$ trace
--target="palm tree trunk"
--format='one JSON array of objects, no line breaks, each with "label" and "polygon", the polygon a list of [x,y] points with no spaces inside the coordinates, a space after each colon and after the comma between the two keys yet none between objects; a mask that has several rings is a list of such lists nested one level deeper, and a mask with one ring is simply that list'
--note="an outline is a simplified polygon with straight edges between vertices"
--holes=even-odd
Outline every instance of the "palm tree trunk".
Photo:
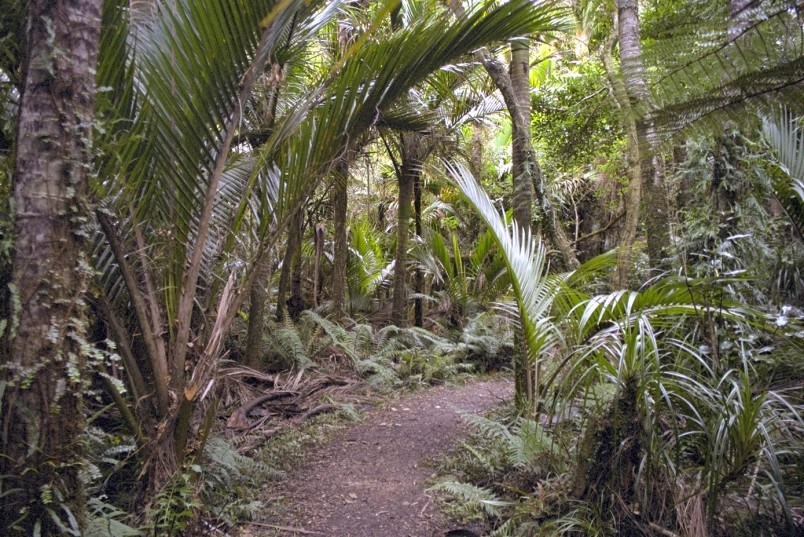
[{"label": "palm tree trunk", "polygon": [[247,366],[256,369],[261,367],[262,358],[261,351],[265,318],[265,310],[270,298],[272,263],[271,251],[266,249],[256,262],[254,270],[255,274],[249,290],[250,299],[246,340],[246,346],[244,360]]},{"label": "palm tree trunk", "polygon": [[421,176],[422,166],[430,151],[431,144],[426,141],[423,134],[414,132],[400,133],[401,163],[401,169],[398,174],[399,201],[397,231],[397,246],[395,259],[392,313],[392,323],[398,326],[407,326],[407,303],[406,266],[410,217],[414,191],[414,186]]},{"label": "palm tree trunk", "polygon": [[[424,273],[418,265],[415,271],[414,289],[417,296],[414,300],[414,326],[419,328],[423,327],[423,300],[421,296],[424,290]],[[421,243],[422,237],[422,192],[421,175],[416,177],[413,187],[414,219],[415,225],[415,232],[419,242]]]},{"label": "palm tree trunk", "polygon": [[[632,196],[626,208],[626,229],[623,238],[622,246],[626,251],[633,243],[631,236],[636,234],[633,222],[637,220],[641,205],[645,208],[643,212],[647,236],[648,250],[651,266],[660,266],[669,244],[669,231],[668,208],[660,158],[658,154],[658,141],[652,117],[653,100],[647,85],[641,49],[637,0],[617,0],[617,23],[623,81],[628,103],[627,115],[630,121],[634,121],[633,134],[635,147],[630,150],[639,163],[640,187],[632,186]],[[626,272],[629,259],[621,257],[618,269],[619,274]],[[642,204],[635,202],[640,196],[637,190],[641,190]]]},{"label": "palm tree trunk", "polygon": [[530,51],[529,43],[523,39],[511,43],[511,61],[509,69],[511,85],[514,93],[516,113],[512,115],[512,161],[513,191],[512,202],[514,219],[522,229],[530,229],[532,220],[532,209],[534,197],[533,179],[534,175],[533,165],[535,161],[531,156],[532,151],[530,121],[531,110],[529,73],[530,69],[529,55]]},{"label": "palm tree trunk", "polygon": [[296,257],[296,249],[301,250],[301,224],[299,219],[303,217],[300,208],[290,219],[288,225],[288,231],[287,244],[280,274],[280,279],[277,294],[277,298],[276,317],[277,321],[282,321],[285,315],[287,306],[288,296],[291,291],[291,283],[293,264]]},{"label": "palm tree trunk", "polygon": [[304,237],[304,214],[299,210],[298,217],[298,221],[294,223],[297,227],[297,243],[293,251],[291,268],[290,291],[290,296],[288,304],[288,312],[290,316],[294,321],[298,319],[303,310],[307,307],[303,297],[302,282],[302,244]]},{"label": "palm tree trunk", "polygon": [[324,243],[326,234],[324,225],[319,223],[314,228],[314,242],[315,248],[313,281],[312,304],[313,309],[317,309],[319,305],[321,282],[321,267],[324,254]]},{"label": "palm tree trunk", "polygon": [[[535,158],[531,158],[533,151],[531,140],[530,119],[531,110],[529,73],[530,69],[529,56],[530,46],[526,40],[519,40],[511,44],[511,61],[509,69],[510,80],[515,100],[514,109],[511,113],[512,119],[512,168],[513,184],[512,207],[514,220],[522,230],[531,230],[534,193],[534,171]],[[518,408],[530,411],[534,406],[531,367],[535,364],[530,364],[523,345],[515,344],[514,367],[516,400]],[[521,343],[523,335],[518,332],[515,337],[517,342]]]},{"label": "palm tree trunk", "polygon": [[625,205],[625,220],[619,241],[620,249],[618,256],[618,262],[613,284],[617,288],[625,288],[630,264],[631,248],[635,241],[639,223],[642,195],[642,178],[636,119],[633,115],[624,83],[615,69],[612,57],[612,49],[616,42],[616,37],[613,33],[602,51],[602,59],[611,88],[611,92],[617,105],[627,138],[626,153],[626,161],[629,174],[629,185],[626,196]]},{"label": "palm tree trunk", "polygon": [[[397,227],[397,239],[395,259],[391,323],[397,326],[407,326],[407,310],[406,265],[409,221],[410,217],[414,178],[410,160],[405,158],[403,149],[402,168],[398,176],[398,204]],[[407,142],[407,134],[401,134],[403,148]]]},{"label": "palm tree trunk", "polygon": [[[255,263],[254,276],[248,289],[249,301],[249,308],[244,361],[251,368],[258,369],[261,365],[262,358],[261,353],[261,348],[265,327],[265,309],[270,300],[270,294],[272,266],[271,248],[266,248]],[[275,87],[270,93],[263,128],[265,136],[269,135],[275,127],[276,109],[279,98],[279,88]],[[281,73],[284,68],[282,64],[277,64]]]},{"label": "palm tree trunk", "polygon": [[[83,243],[86,236],[87,202],[97,58],[102,4],[101,0],[33,0],[28,3],[27,44],[24,79],[19,110],[14,177],[15,229],[11,279],[18,308],[15,331],[3,357],[7,387],[2,406],[0,474],[4,479],[0,520],[8,522],[18,519],[24,507],[28,513],[18,524],[22,535],[31,535],[38,524],[40,535],[59,535],[63,533],[46,509],[52,509],[64,525],[71,526],[64,510],[74,517],[80,533],[84,523],[84,488],[79,473],[84,448],[79,436],[84,427],[81,403],[86,381],[83,377],[86,328],[84,295],[91,274]],[[62,495],[61,505],[47,506],[44,498],[46,489]],[[6,526],[4,536],[17,534]]]}]

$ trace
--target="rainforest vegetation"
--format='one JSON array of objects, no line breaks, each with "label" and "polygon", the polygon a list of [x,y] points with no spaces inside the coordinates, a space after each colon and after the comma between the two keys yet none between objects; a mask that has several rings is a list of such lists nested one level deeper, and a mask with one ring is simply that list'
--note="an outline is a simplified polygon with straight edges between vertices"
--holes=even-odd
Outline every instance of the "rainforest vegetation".
[{"label": "rainforest vegetation", "polygon": [[470,420],[477,434],[449,463],[454,480],[436,486],[457,511],[483,520],[492,535],[802,535],[804,514],[804,3],[789,0],[0,0],[0,534],[5,535],[198,535],[204,526],[232,534],[265,506],[250,491],[276,473],[260,450],[283,439],[277,424],[354,410],[326,394],[356,384],[383,391],[444,382],[458,374],[510,371],[517,391],[508,412]]}]

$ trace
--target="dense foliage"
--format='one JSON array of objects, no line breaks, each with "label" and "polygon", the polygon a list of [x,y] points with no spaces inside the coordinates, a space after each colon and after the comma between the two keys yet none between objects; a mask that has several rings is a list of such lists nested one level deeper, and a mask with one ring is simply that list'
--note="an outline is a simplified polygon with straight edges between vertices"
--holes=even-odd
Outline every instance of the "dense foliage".
[{"label": "dense foliage", "polygon": [[[516,405],[492,419],[472,418],[478,437],[445,466],[463,481],[438,483],[453,514],[483,521],[492,535],[794,535],[803,527],[804,439],[804,129],[801,8],[795,1],[743,3],[652,1],[503,2],[191,0],[170,3],[105,0],[87,192],[79,228],[92,263],[85,332],[72,334],[86,360],[54,389],[78,392],[86,422],[81,460],[60,462],[79,469],[87,499],[55,482],[31,494],[39,507],[20,506],[17,520],[2,520],[3,535],[51,526],[75,535],[195,535],[209,521],[226,530],[258,515],[264,506],[246,493],[279,471],[270,454],[292,439],[278,434],[264,453],[256,431],[282,413],[250,414],[266,386],[298,395],[304,383],[352,378],[381,390],[436,383],[471,373],[512,368],[517,387]],[[4,33],[0,38],[0,325],[2,456],[13,452],[8,435],[12,404],[42,372],[18,368],[11,350],[23,298],[12,272],[15,251],[15,189],[24,179],[14,152],[32,133],[16,131],[27,61],[26,11],[20,2],[1,2]],[[518,102],[513,49],[528,42],[528,88]],[[334,409],[354,418],[352,407],[327,403],[297,411],[303,419]],[[522,187],[534,196],[529,226],[521,222]],[[0,466],[0,497],[16,498],[6,483],[19,483]],[[25,412],[53,417],[59,408],[25,408]],[[514,188],[523,165],[533,183]],[[523,142],[521,109],[532,132]],[[628,13],[641,17],[629,36]]]}]

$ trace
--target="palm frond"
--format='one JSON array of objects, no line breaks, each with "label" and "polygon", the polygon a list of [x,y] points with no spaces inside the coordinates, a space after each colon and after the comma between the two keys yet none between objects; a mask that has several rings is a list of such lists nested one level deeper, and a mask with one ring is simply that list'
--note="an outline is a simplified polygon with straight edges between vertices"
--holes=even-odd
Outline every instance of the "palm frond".
[{"label": "palm frond", "polygon": [[505,215],[497,212],[486,194],[468,170],[460,165],[448,165],[448,171],[466,197],[486,224],[493,231],[495,241],[504,255],[513,286],[519,314],[519,319],[525,338],[530,367],[534,367],[543,360],[545,352],[559,342],[561,337],[554,323],[550,322],[549,313],[552,301],[558,289],[556,285],[551,285],[546,277],[546,251],[542,242],[533,240],[529,229],[521,230],[514,221],[509,222]]},{"label": "palm frond", "polygon": [[772,181],[775,195],[784,208],[800,235],[804,238],[804,129],[801,122],[801,117],[795,117],[789,110],[782,108],[777,114],[766,116],[764,120],[764,133],[777,154],[783,173],[774,173]]}]

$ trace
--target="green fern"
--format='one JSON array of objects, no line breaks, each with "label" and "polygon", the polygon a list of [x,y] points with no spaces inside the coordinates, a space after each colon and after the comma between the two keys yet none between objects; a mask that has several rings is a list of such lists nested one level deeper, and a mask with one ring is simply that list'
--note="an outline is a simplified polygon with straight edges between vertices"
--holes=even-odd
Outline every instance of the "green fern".
[{"label": "green fern", "polygon": [[198,469],[201,480],[200,495],[205,509],[217,518],[231,526],[239,521],[256,518],[265,507],[263,502],[254,499],[251,492],[267,479],[278,477],[281,474],[263,462],[238,454],[235,443],[221,437],[210,437],[204,451],[205,459],[203,465]]},{"label": "green fern", "polygon": [[126,524],[121,521],[128,517],[128,513],[108,503],[102,501],[96,497],[88,499],[87,506],[87,524],[83,532],[84,537],[135,537],[144,535],[141,531]]},{"label": "green fern", "polygon": [[501,513],[500,508],[513,505],[513,503],[501,500],[494,492],[488,489],[465,483],[455,482],[443,482],[432,487],[428,490],[435,491],[443,491],[455,497],[463,503],[463,507],[469,510],[476,510],[482,512],[487,516],[497,518]]},{"label": "green fern", "polygon": [[475,414],[471,414],[467,413],[462,416],[464,421],[486,438],[501,440],[508,442],[512,437],[511,433],[505,425],[497,421]]},{"label": "green fern", "polygon": [[307,353],[307,348],[303,341],[298,328],[291,321],[287,321],[280,325],[276,325],[268,330],[266,334],[267,344],[269,351],[275,355],[280,357],[290,365],[302,369],[314,366],[313,362]]},{"label": "green fern", "polygon": [[555,456],[557,452],[557,446],[539,423],[531,419],[520,418],[513,428],[512,433],[508,440],[508,458],[514,467],[522,469],[531,469],[547,456],[549,462],[556,464],[560,460]]}]

